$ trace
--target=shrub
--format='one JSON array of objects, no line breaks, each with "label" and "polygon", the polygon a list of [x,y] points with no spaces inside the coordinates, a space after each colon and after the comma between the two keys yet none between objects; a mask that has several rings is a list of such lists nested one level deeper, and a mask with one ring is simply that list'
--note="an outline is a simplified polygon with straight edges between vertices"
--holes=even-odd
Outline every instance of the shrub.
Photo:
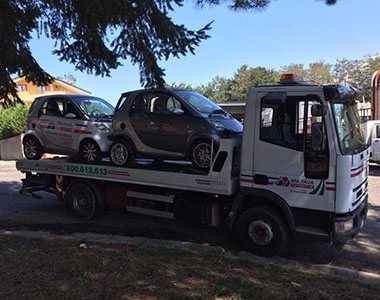
[{"label": "shrub", "polygon": [[0,109],[0,140],[5,139],[16,136],[24,132],[26,128],[26,121],[28,110],[28,106],[19,104],[14,107],[4,109]]}]

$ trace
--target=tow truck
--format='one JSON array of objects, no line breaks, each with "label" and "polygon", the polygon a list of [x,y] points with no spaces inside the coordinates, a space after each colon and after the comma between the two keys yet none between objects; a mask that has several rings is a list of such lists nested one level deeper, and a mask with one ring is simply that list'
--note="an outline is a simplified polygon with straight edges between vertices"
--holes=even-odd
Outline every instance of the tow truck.
[{"label": "tow truck", "polygon": [[53,192],[64,202],[67,209],[74,217],[89,219],[102,215],[106,207],[117,206],[133,213],[139,213],[178,220],[187,220],[213,226],[227,224],[237,235],[243,247],[250,252],[263,256],[272,256],[284,251],[292,238],[304,240],[311,239],[334,244],[343,244],[358,234],[365,222],[368,205],[368,186],[369,152],[364,137],[355,103],[358,91],[348,86],[338,85],[319,85],[308,79],[292,74],[283,74],[279,83],[275,85],[252,87],[248,92],[245,109],[244,130],[242,135],[221,140],[209,171],[201,172],[194,169],[186,162],[137,160],[131,167],[116,167],[105,161],[97,165],[90,165],[78,163],[69,158],[30,160],[20,160],[16,162],[17,169],[26,174],[22,186],[22,191],[29,193],[41,190]]}]

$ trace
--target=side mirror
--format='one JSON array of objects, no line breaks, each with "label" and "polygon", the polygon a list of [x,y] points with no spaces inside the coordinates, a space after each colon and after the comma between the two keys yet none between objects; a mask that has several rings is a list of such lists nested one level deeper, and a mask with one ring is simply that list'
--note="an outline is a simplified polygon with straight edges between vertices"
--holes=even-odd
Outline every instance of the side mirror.
[{"label": "side mirror", "polygon": [[176,108],[171,112],[176,115],[180,115],[184,114],[184,111],[183,110],[179,108]]},{"label": "side mirror", "polygon": [[325,135],[323,131],[323,124],[318,122],[314,123],[313,122],[311,129],[311,142],[313,151],[317,152],[321,152],[324,150],[325,150],[326,145],[325,140]]},{"label": "side mirror", "polygon": [[63,116],[66,118],[71,119],[75,119],[76,117],[77,116],[73,113],[67,113]]},{"label": "side mirror", "polygon": [[326,108],[320,104],[313,104],[311,107],[311,115],[316,117],[321,116],[325,116],[327,113]]}]

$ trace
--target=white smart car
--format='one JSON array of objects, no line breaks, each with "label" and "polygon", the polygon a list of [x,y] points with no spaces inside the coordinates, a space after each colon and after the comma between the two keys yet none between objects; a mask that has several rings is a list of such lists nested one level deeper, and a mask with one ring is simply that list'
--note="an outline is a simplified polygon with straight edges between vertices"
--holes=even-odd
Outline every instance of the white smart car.
[{"label": "white smart car", "polygon": [[49,153],[69,155],[79,155],[82,162],[93,164],[98,163],[102,158],[107,155],[111,142],[107,137],[112,134],[112,118],[114,111],[114,107],[101,98],[85,95],[50,95],[36,98],[30,108],[27,119],[27,129],[23,138],[24,154],[27,159],[39,160],[44,153]]}]

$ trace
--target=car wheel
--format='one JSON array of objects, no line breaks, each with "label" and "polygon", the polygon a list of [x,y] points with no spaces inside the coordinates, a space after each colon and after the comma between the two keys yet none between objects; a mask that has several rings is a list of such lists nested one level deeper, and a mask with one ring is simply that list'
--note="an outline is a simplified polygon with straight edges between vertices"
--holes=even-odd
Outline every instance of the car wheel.
[{"label": "car wheel", "polygon": [[194,166],[199,169],[203,170],[207,170],[210,168],[212,157],[212,149],[211,144],[209,140],[201,140],[197,142],[196,142],[192,149],[191,154],[191,161]]},{"label": "car wheel", "polygon": [[39,160],[42,156],[44,152],[42,147],[39,141],[33,136],[28,135],[24,137],[23,142],[23,150],[24,154],[27,159],[35,160]]},{"label": "car wheel", "polygon": [[94,140],[88,139],[82,142],[80,146],[80,156],[82,161],[89,164],[96,164],[101,160],[102,156],[101,150],[97,143]]},{"label": "car wheel", "polygon": [[111,145],[110,150],[110,154],[109,154],[111,162],[116,166],[127,166],[134,158],[134,153],[129,143],[124,141],[116,141]]}]

